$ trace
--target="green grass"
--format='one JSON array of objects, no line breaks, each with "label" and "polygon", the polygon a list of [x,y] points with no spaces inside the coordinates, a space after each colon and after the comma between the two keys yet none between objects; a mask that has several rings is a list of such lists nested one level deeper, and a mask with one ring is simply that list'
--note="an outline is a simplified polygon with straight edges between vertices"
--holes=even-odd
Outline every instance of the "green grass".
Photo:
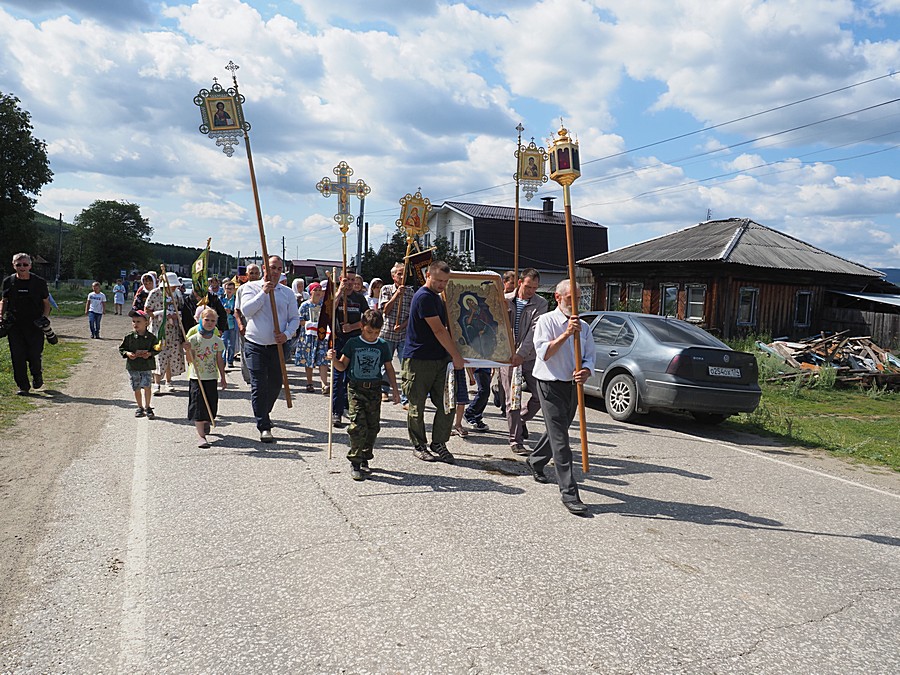
[{"label": "green grass", "polygon": [[790,444],[822,448],[838,455],[853,458],[865,463],[887,466],[900,472],[900,393],[887,391],[883,389],[830,388],[826,386],[801,386],[795,383],[768,383],[762,382],[763,396],[759,407],[754,413],[734,415],[724,425],[737,430],[778,438]]},{"label": "green grass", "polygon": [[[80,316],[84,314],[84,308],[87,296],[91,288],[62,282],[59,289],[55,289],[51,281],[50,286],[50,293],[59,306],[58,310],[54,309],[51,315],[51,321],[53,316]],[[107,309],[111,312],[114,307],[112,289],[104,287],[100,289],[108,297]]]},{"label": "green grass", "polygon": [[[32,397],[15,396],[17,388],[13,379],[12,368],[7,340],[3,338],[0,342],[0,429],[10,426],[20,414],[27,412],[35,407],[37,399]],[[69,377],[75,365],[82,361],[85,350],[85,342],[67,340],[56,345],[45,345],[43,356],[44,389],[55,389]]]}]

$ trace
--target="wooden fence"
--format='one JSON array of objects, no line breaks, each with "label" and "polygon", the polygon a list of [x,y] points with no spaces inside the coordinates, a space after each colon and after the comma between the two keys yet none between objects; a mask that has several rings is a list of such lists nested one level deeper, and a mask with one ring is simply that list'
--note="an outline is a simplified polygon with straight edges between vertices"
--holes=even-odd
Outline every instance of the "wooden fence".
[{"label": "wooden fence", "polygon": [[852,336],[870,336],[875,343],[885,349],[896,350],[900,347],[900,314],[885,313],[843,308],[826,307],[822,309],[821,324],[823,330],[837,332],[848,330]]}]

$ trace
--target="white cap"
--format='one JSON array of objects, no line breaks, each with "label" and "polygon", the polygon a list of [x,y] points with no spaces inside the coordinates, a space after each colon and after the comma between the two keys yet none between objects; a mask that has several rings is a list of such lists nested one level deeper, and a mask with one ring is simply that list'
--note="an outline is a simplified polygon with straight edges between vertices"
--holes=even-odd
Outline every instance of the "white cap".
[{"label": "white cap", "polygon": [[181,282],[177,274],[173,272],[167,272],[166,277],[169,287],[177,287],[181,286]]}]

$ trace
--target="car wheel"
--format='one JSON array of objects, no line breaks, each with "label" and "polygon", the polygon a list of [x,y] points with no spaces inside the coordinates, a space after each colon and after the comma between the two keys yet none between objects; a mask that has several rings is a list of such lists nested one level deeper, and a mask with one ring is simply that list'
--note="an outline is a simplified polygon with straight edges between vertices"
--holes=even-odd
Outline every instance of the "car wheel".
[{"label": "car wheel", "polygon": [[724,414],[700,412],[692,412],[691,414],[698,423],[706,425],[715,425],[720,423],[727,419],[728,415]]},{"label": "car wheel", "polygon": [[634,417],[637,406],[637,389],[634,379],[628,374],[619,374],[612,379],[606,389],[604,400],[607,413],[615,420],[625,422]]}]

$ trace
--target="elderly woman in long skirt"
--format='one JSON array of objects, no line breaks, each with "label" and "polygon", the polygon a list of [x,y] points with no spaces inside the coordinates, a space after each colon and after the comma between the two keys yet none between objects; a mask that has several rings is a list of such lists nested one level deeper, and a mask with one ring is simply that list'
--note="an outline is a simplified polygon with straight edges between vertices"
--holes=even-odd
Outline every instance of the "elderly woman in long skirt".
[{"label": "elderly woman in long skirt", "polygon": [[[165,289],[162,283],[150,292],[145,303],[145,310],[151,318],[150,331],[158,336],[162,321],[166,320],[165,346],[156,356],[156,368],[153,372],[156,393],[160,393],[163,379],[166,383],[166,392],[173,392],[172,377],[184,374],[185,368],[181,330],[178,324],[180,320],[180,310],[184,302],[179,288],[181,283],[176,274],[169,271],[167,278],[172,295],[166,298],[166,317],[163,317],[163,296]],[[175,300],[175,307],[172,306],[172,296]]]}]

